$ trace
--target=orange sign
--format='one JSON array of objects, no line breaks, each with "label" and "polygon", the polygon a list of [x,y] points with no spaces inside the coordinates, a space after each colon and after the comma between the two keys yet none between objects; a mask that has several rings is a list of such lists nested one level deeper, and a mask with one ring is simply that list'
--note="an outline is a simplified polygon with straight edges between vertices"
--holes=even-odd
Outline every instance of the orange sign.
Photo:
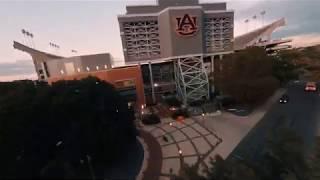
[{"label": "orange sign", "polygon": [[186,14],[182,17],[177,17],[176,19],[177,23],[177,27],[176,31],[179,35],[184,36],[191,36],[195,35],[198,30],[197,22],[197,18],[194,16],[192,17],[188,14]]}]

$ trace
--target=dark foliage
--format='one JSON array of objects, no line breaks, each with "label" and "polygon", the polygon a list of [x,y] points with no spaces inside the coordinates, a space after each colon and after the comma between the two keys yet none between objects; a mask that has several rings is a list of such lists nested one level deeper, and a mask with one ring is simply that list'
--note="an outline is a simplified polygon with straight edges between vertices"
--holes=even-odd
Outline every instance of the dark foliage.
[{"label": "dark foliage", "polygon": [[112,86],[95,78],[88,78],[80,81],[61,81],[56,83],[51,86],[43,84],[36,85],[31,81],[21,81],[9,83],[0,83],[0,160],[0,179],[10,178],[26,178],[30,179],[39,178],[84,178],[89,177],[88,162],[88,157],[90,157],[92,166],[96,169],[101,166],[105,168],[112,165],[113,161],[126,149],[126,144],[135,140],[136,130],[133,122],[134,118],[133,114],[128,111],[127,105],[118,94]]},{"label": "dark foliage", "polygon": [[286,52],[282,52],[278,57],[273,59],[273,75],[283,84],[284,84],[292,80],[295,80],[299,78],[299,75],[298,66],[296,66],[293,62],[293,57],[287,53]]},{"label": "dark foliage", "polygon": [[171,115],[172,119],[176,120],[179,116],[181,116],[185,118],[188,118],[189,117],[189,113],[188,113],[187,109],[178,109],[177,111],[173,112],[172,117]]},{"label": "dark foliage", "polygon": [[182,104],[177,98],[171,97],[167,99],[166,99],[165,103],[166,101],[167,105],[176,107],[180,107]]},{"label": "dark foliage", "polygon": [[250,104],[254,105],[265,101],[279,86],[279,82],[273,75],[273,58],[267,55],[263,48],[259,48],[253,47],[240,52],[229,55],[221,62],[221,70],[216,72],[215,77],[217,88],[221,91],[223,95],[228,95],[234,97],[238,103]]},{"label": "dark foliage", "polygon": [[158,124],[161,122],[159,116],[155,114],[147,114],[142,116],[142,120],[143,124],[147,125],[151,125]]}]

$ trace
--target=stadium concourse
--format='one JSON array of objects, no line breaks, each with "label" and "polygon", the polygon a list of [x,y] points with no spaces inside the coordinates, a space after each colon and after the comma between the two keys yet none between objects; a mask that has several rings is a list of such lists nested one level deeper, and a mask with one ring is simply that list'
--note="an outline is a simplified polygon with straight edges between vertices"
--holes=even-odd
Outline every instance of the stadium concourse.
[{"label": "stadium concourse", "polygon": [[[94,76],[114,85],[121,95],[125,97],[129,105],[133,105],[139,113],[146,104],[151,105],[151,109],[161,115],[162,123],[154,126],[139,126],[141,131],[140,140],[144,150],[144,162],[137,179],[149,180],[161,178],[168,179],[171,175],[178,174],[183,163],[192,164],[197,163],[202,169],[207,167],[209,159],[216,150],[221,151],[220,147],[231,149],[235,143],[231,145],[223,143],[223,139],[230,137],[221,131],[226,129],[222,121],[215,123],[222,129],[216,130],[210,127],[217,118],[201,117],[191,117],[180,123],[174,121],[169,118],[170,110],[158,102],[163,102],[164,96],[171,95],[175,96],[186,106],[195,101],[209,99],[210,94],[214,93],[214,84],[209,84],[210,75],[220,70],[220,64],[225,55],[239,51],[251,46],[257,46],[265,48],[271,54],[283,49],[291,47],[284,44],[292,40],[272,40],[272,32],[285,25],[285,19],[282,18],[272,23],[237,37],[234,37],[234,11],[227,9],[227,3],[201,3],[197,0],[158,0],[156,5],[148,5],[126,6],[126,13],[118,16],[120,36],[122,43],[123,58],[124,65],[116,66],[110,53],[65,57],[52,54],[30,47],[25,44],[14,41],[13,48],[30,54],[33,60],[36,72],[40,81],[51,83],[61,80],[83,79],[89,76]],[[240,138],[257,122],[251,119],[249,124],[241,125],[241,132],[231,132]],[[225,121],[231,126],[239,126],[240,121],[229,120],[227,115]]]}]

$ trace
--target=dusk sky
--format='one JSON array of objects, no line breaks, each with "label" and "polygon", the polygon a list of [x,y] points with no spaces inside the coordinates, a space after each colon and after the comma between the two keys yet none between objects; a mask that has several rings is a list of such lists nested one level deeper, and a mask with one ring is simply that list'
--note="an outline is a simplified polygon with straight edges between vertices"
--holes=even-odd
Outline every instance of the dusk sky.
[{"label": "dusk sky", "polygon": [[[13,49],[13,40],[24,42],[23,36],[21,32],[22,27],[34,34],[34,43],[37,49],[64,56],[78,55],[110,52],[116,60],[123,60],[123,59],[117,15],[124,14],[126,5],[155,4],[155,0],[142,1],[132,0],[79,1],[4,1],[0,0],[0,20],[1,24],[0,47],[0,81],[9,80],[20,78],[35,77],[32,61],[30,56],[25,53]],[[266,9],[265,22],[269,23],[282,17],[285,17],[287,21],[287,26],[275,33],[275,37],[289,37],[295,39],[294,45],[302,45],[320,43],[320,0],[227,0],[228,9],[233,9],[235,12],[235,36],[246,32],[246,26],[244,20],[258,14]],[[261,26],[261,18],[259,15],[257,21],[250,23],[250,29]],[[59,51],[53,49],[49,47],[49,42],[53,42],[61,46]],[[221,0],[200,0],[200,2],[221,2]],[[77,50],[79,54],[72,54],[71,49]]]}]

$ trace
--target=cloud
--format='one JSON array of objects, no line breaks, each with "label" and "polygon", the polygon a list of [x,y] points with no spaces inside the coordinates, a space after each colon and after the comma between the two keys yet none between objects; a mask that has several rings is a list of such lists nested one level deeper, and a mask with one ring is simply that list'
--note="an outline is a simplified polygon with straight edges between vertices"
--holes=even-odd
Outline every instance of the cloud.
[{"label": "cloud", "polygon": [[309,34],[305,34],[299,35],[288,37],[288,39],[292,39],[294,41],[290,43],[293,47],[304,47],[316,45],[320,44],[320,33],[313,33]]},{"label": "cloud", "polygon": [[[244,24],[243,20],[247,18],[252,19],[252,15],[258,15],[258,21],[262,22],[262,18],[259,13],[264,10],[266,11],[266,15],[264,16],[264,20],[266,23],[270,23],[274,21],[283,17],[287,20],[287,28],[282,28],[274,34],[274,38],[293,36],[304,34],[319,33],[320,27],[319,19],[320,15],[319,6],[320,8],[320,1],[316,0],[263,0],[255,3],[254,6],[250,6],[249,8],[244,8],[240,6],[234,6],[235,12],[235,17],[236,21],[241,20],[240,23]],[[231,0],[231,2],[240,2],[236,0]],[[254,23],[250,23],[252,27]],[[237,23],[236,26],[237,29]]]},{"label": "cloud", "polygon": [[12,62],[1,62],[0,65],[0,81],[7,81],[21,79],[28,79],[36,77],[36,76],[33,63],[31,60],[18,60],[20,61]]},{"label": "cloud", "polygon": [[30,75],[17,75],[5,76],[1,76],[0,74],[0,82],[5,82],[17,80],[27,80],[25,79],[31,80],[35,80],[37,79],[37,75],[36,74],[32,74]]}]

